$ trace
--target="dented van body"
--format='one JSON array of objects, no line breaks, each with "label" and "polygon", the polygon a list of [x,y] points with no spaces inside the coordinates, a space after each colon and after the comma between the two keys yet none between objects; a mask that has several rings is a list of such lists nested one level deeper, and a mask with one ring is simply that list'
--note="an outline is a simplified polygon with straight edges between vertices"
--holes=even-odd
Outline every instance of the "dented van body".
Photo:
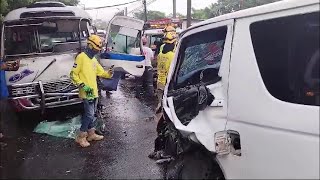
[{"label": "dented van body", "polygon": [[9,98],[17,111],[34,110],[59,107],[82,103],[78,96],[78,89],[71,82],[69,75],[70,70],[74,62],[75,57],[78,52],[81,52],[86,45],[86,39],[92,31],[90,16],[83,10],[73,6],[65,6],[64,4],[56,2],[39,2],[26,7],[14,10],[8,13],[4,20],[1,37],[1,56],[4,61],[20,60],[20,67],[18,71],[6,72],[6,79],[9,91]]},{"label": "dented van body", "polygon": [[182,32],[175,56],[170,69],[162,102],[164,113],[163,119],[159,123],[157,129],[159,136],[156,142],[156,147],[161,149],[175,158],[168,165],[168,178],[227,179],[290,179],[294,178],[303,179],[319,179],[319,115],[320,107],[319,50],[319,0],[287,0],[219,16],[199,23]]}]

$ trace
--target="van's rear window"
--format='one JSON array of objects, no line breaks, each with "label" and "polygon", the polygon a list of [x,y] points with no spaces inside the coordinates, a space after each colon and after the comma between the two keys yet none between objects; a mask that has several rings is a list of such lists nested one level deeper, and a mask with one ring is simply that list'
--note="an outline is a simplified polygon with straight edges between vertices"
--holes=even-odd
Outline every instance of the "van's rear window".
[{"label": "van's rear window", "polygon": [[262,21],[251,24],[250,29],[255,54],[262,78],[267,89],[273,96],[283,101],[300,104],[320,106],[319,96],[320,96],[319,60],[320,62],[319,49],[319,12],[313,12],[315,13],[304,14]]}]

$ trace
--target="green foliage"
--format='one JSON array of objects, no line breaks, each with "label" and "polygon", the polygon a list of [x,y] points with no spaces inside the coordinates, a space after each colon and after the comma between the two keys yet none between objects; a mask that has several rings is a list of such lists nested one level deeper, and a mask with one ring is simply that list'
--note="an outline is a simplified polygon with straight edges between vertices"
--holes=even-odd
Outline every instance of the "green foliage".
[{"label": "green foliage", "polygon": [[[179,18],[186,18],[186,15],[180,14],[181,13],[176,13],[176,17]],[[173,16],[173,14],[171,13],[166,17],[172,18]]]},{"label": "green foliage", "polygon": [[197,19],[206,19],[210,18],[211,9],[207,7],[203,9],[197,9],[199,10],[192,8],[192,15],[191,13],[192,18]]},{"label": "green foliage", "polygon": [[232,12],[257,6],[274,2],[278,1],[280,0],[219,0],[215,3],[214,3],[203,9],[192,9],[192,17],[196,19],[206,19],[221,15]]},{"label": "green foliage", "polygon": [[[148,20],[155,20],[159,19],[166,18],[166,17],[165,13],[158,11],[149,11],[148,10],[147,15]],[[139,19],[144,20],[145,18],[144,13],[145,12],[142,11],[134,13],[134,17]]]},{"label": "green foliage", "polygon": [[78,5],[80,1],[81,0],[55,0],[63,3],[66,5],[73,6],[74,6]]},{"label": "green foliage", "polygon": [[0,0],[0,19],[2,14],[3,16],[4,12],[7,12],[8,8],[8,5],[7,0]]}]

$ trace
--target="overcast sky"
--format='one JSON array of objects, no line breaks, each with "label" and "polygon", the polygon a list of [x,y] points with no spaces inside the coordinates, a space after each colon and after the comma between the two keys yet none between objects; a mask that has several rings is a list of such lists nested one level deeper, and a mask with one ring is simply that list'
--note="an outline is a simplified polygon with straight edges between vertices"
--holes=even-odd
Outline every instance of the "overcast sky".
[{"label": "overcast sky", "polygon": [[[116,8],[108,8],[96,10],[92,10],[88,11],[92,17],[94,19],[98,18],[99,19],[104,19],[108,20],[112,18],[112,17],[117,11],[122,10],[123,10],[125,6],[127,6],[129,11],[133,9],[142,5],[141,1],[137,3],[135,3],[123,6],[120,6]],[[86,8],[93,7],[106,6],[124,3],[132,1],[133,0],[80,0],[80,6],[85,6]],[[157,0],[151,4],[146,8],[149,10],[155,10],[165,12],[168,16],[168,14],[172,13],[172,0]],[[197,9],[204,8],[211,4],[212,3],[216,2],[216,0],[192,0],[192,7]],[[186,14],[187,6],[186,4],[187,0],[176,0],[177,4],[177,12],[182,14]]]}]

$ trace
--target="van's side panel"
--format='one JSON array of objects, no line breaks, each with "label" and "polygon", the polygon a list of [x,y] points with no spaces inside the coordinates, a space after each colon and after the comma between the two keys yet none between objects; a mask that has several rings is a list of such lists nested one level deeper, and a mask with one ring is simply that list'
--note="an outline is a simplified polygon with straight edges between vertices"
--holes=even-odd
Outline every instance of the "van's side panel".
[{"label": "van's side panel", "polygon": [[219,156],[218,159],[227,179],[250,178],[315,178],[319,179],[319,106],[309,106],[290,103],[278,100],[269,93],[264,84],[257,63],[253,47],[249,28],[251,23],[274,18],[319,11],[319,5],[314,5],[284,11],[239,19],[235,20],[235,29],[231,60],[229,86],[228,118],[227,129],[238,131],[240,134],[242,156],[236,156],[229,155],[225,156]]}]

